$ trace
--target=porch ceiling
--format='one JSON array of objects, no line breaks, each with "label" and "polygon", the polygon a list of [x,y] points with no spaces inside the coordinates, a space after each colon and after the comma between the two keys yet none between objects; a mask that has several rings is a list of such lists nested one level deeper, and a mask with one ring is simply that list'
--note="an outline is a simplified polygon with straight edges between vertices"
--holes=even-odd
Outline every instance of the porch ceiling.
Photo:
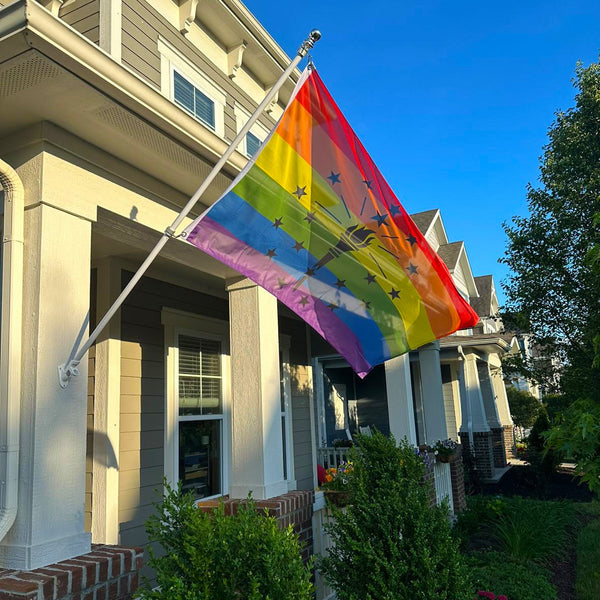
[{"label": "porch ceiling", "polygon": [[[240,276],[236,271],[224,265],[186,242],[178,240],[170,240],[166,245],[149,270],[148,275],[187,287],[220,296],[226,295],[225,280]],[[160,237],[154,230],[105,210],[99,209],[98,220],[92,225],[92,263],[109,258],[114,258],[126,269],[136,271]]]}]

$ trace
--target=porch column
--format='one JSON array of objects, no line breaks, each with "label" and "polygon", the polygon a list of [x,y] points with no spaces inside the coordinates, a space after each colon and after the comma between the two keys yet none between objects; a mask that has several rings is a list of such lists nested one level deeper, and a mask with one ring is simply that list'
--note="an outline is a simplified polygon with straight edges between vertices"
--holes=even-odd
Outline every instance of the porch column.
[{"label": "porch column", "polygon": [[516,457],[516,449],[514,433],[514,423],[511,416],[506,389],[504,382],[500,357],[496,354],[489,355],[490,376],[496,400],[497,410],[503,437],[504,447],[507,459],[512,457]]},{"label": "porch column", "polygon": [[417,439],[414,414],[409,354],[407,353],[385,362],[385,369],[389,423],[390,429],[396,440],[401,441],[405,436],[410,444],[417,445]]},{"label": "porch column", "polygon": [[443,397],[440,358],[440,349],[439,342],[435,341],[422,347],[419,351],[419,356],[423,402],[426,442],[430,443],[448,438],[445,410]]},{"label": "porch column", "polygon": [[283,476],[283,447],[281,421],[278,326],[277,303],[275,297],[249,280],[244,279],[228,284],[230,319],[232,409],[232,468],[230,488],[230,496],[234,498],[245,498],[250,491],[255,499],[266,499],[287,493],[287,485]]},{"label": "porch column", "polygon": [[477,366],[477,354],[466,354],[459,371],[461,392],[462,422],[459,434],[463,445],[473,454],[476,465],[484,477],[492,477],[494,470],[494,464],[492,446],[492,435],[486,417]]},{"label": "porch column", "polygon": [[87,335],[90,292],[90,259],[91,225],[89,221],[44,204],[35,204],[25,212],[23,324],[23,378],[21,408],[19,479],[19,505],[15,524],[0,544],[0,566],[28,570],[52,564],[90,551],[90,535],[84,532],[84,506],[86,451],[87,361],[83,360],[79,366],[80,374],[72,379],[66,389],[59,387],[57,366],[67,361],[76,342]]}]

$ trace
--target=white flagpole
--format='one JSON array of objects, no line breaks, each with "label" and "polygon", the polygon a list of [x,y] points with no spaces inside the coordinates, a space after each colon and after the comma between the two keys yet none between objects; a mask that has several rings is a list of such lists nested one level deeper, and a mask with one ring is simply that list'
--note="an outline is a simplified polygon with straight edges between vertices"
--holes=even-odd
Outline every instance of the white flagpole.
[{"label": "white flagpole", "polygon": [[71,377],[78,375],[78,365],[85,354],[114,315],[165,245],[170,238],[174,237],[175,232],[209,186],[249,131],[260,115],[270,103],[289,76],[303,58],[320,38],[322,34],[317,30],[313,30],[299,48],[295,57],[266,95],[258,107],[205,179],[170,226],[166,228],[163,235],[135,274],[90,335],[88,339],[68,362],[58,367],[60,387],[66,388]]}]

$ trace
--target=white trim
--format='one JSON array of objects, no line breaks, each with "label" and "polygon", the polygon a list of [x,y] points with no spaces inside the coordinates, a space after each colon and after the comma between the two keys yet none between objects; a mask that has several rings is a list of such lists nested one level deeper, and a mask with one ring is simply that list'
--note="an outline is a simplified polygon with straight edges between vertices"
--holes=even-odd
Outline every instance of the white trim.
[{"label": "white trim", "polygon": [[[225,495],[229,492],[229,475],[231,459],[231,410],[230,395],[229,327],[227,322],[220,320],[170,308],[164,307],[161,312],[161,322],[164,326],[165,340],[165,421],[164,444],[164,475],[171,487],[178,483],[178,421],[183,420],[190,420],[178,415],[178,335],[188,335],[204,339],[217,340],[221,342],[222,411],[219,415],[206,415],[194,417],[194,420],[222,420],[221,439],[221,492],[214,497]],[[209,498],[201,498],[202,502]]]},{"label": "white trim", "polygon": [[[236,124],[236,131],[240,131],[245,124],[250,118],[250,113],[236,103],[234,106],[234,113]],[[257,137],[262,145],[269,134],[270,130],[259,122],[258,121],[251,127],[250,132]],[[237,150],[244,155],[248,157],[247,143],[246,136]]]},{"label": "white trim", "polygon": [[294,452],[293,429],[293,420],[291,396],[290,350],[291,342],[290,336],[280,333],[279,338],[281,361],[284,397],[284,410],[280,415],[285,418],[285,428],[286,442],[284,448],[286,459],[286,463],[288,491],[292,491],[296,490],[297,484],[295,475]]},{"label": "white trim", "polygon": [[[224,139],[224,116],[227,94],[221,89],[184,56],[159,35],[158,42],[158,49],[161,61],[161,93],[174,103],[174,71],[177,71],[214,103],[214,128],[205,122],[192,115],[199,122],[217,134],[220,138]],[[192,114],[178,104],[176,105],[188,114]]]}]

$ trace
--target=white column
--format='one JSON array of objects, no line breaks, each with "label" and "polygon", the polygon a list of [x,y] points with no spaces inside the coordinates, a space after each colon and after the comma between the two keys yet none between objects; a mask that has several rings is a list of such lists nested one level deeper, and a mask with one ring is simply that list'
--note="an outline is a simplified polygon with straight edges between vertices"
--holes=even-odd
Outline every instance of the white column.
[{"label": "white column", "polygon": [[501,426],[514,426],[510,411],[505,384],[504,383],[500,358],[493,353],[489,358],[490,377],[494,393],[498,415]]},{"label": "white column", "polygon": [[462,361],[461,386],[462,423],[460,431],[467,434],[469,431],[484,432],[489,432],[490,429],[487,422],[479,380],[477,368],[477,356],[474,354],[466,354],[465,359]]},{"label": "white column", "polygon": [[19,506],[15,524],[0,545],[0,565],[10,568],[33,569],[73,557],[90,551],[90,535],[84,532],[84,512],[87,399],[87,361],[81,361],[79,377],[73,377],[66,390],[59,387],[57,366],[67,361],[76,341],[86,336],[88,328],[91,222],[45,205],[40,204],[27,210],[25,216],[23,327],[23,374],[19,478]]},{"label": "white column", "polygon": [[278,326],[277,303],[275,297],[249,280],[244,279],[229,285],[232,402],[232,469],[229,495],[234,498],[243,498],[251,491],[255,499],[264,499],[287,493],[287,484],[283,478],[283,448],[281,424]]},{"label": "white column", "polygon": [[[118,513],[119,473],[118,463],[119,451],[121,354],[121,313],[118,311],[99,337],[95,346],[93,462],[92,527],[92,539],[93,543],[119,544],[119,517]],[[96,323],[104,316],[121,291],[121,269],[113,259],[104,259],[97,264],[97,306]]]},{"label": "white column", "polygon": [[500,421],[496,399],[496,394],[493,385],[490,369],[490,365],[486,362],[481,361],[477,363],[478,367],[479,382],[480,386],[487,418],[488,425],[492,429],[500,428],[502,425]]},{"label": "white column", "polygon": [[430,443],[448,438],[443,396],[440,360],[440,351],[439,342],[436,341],[423,347],[419,351],[419,356],[423,402],[426,442]]},{"label": "white column", "polygon": [[414,414],[409,354],[407,353],[385,362],[385,370],[389,421],[390,431],[398,442],[406,437],[410,444],[417,445],[417,439]]}]

